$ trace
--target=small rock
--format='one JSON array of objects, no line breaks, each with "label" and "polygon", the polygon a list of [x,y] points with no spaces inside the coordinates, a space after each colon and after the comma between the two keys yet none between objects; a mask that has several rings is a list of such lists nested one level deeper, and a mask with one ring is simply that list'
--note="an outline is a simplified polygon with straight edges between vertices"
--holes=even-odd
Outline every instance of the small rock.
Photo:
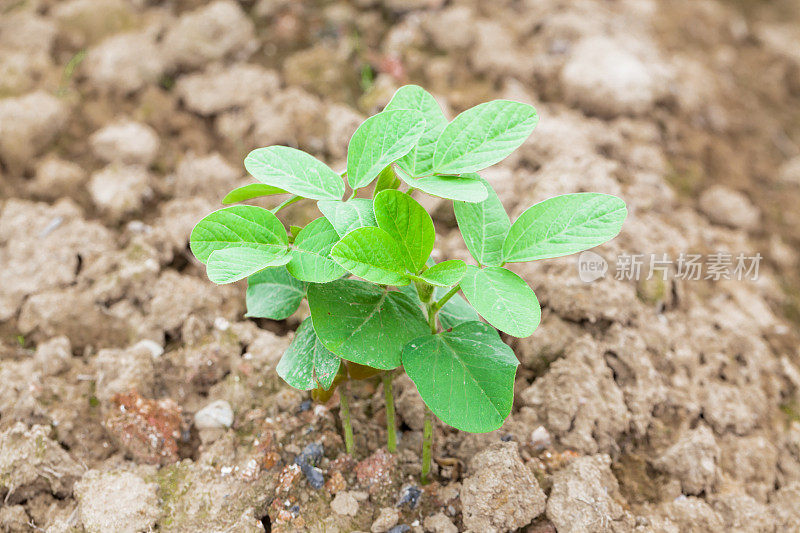
[{"label": "small rock", "polygon": [[378,518],[372,523],[370,531],[373,533],[385,533],[392,529],[396,525],[399,520],[400,515],[398,509],[385,507],[381,509]]},{"label": "small rock", "polygon": [[57,375],[67,370],[72,356],[72,350],[69,338],[65,336],[59,336],[40,344],[36,348],[35,357],[37,364],[45,375]]},{"label": "small rock", "polygon": [[696,495],[705,491],[710,492],[716,479],[717,464],[720,458],[720,449],[716,442],[712,431],[706,425],[702,425],[682,436],[654,462],[654,466],[660,470],[666,472],[679,479],[684,493]]},{"label": "small rock", "polygon": [[180,436],[182,427],[181,408],[171,399],[154,400],[142,398],[136,391],[125,394],[117,394],[112,398],[110,410],[105,419],[105,425],[109,433],[119,446],[132,456],[137,461],[150,464],[168,464],[178,460],[178,449],[177,440]]},{"label": "small rock", "polygon": [[632,529],[634,520],[624,509],[620,503],[625,503],[619,492],[618,483],[610,469],[611,460],[606,454],[591,456],[585,456],[574,460],[567,466],[553,475],[553,486],[547,504],[547,517],[556,527],[558,533],[584,533],[605,532]]},{"label": "small rock", "polygon": [[126,121],[106,126],[92,134],[90,138],[90,144],[95,155],[106,163],[115,162],[126,164],[149,166],[155,158],[159,147],[159,139],[155,131],[145,124],[132,121]]},{"label": "small rock", "polygon": [[125,216],[141,209],[146,198],[151,196],[152,192],[149,186],[150,175],[143,167],[112,164],[93,174],[89,184],[89,191],[95,205],[113,220],[119,220]]},{"label": "small rock", "polygon": [[134,390],[146,395],[152,394],[155,381],[155,369],[151,352],[145,348],[138,345],[127,349],[104,349],[99,351],[94,365],[97,369],[96,396],[102,402],[109,402],[115,395]]},{"label": "small rock", "polygon": [[779,179],[785,183],[800,186],[800,155],[797,155],[783,163],[778,171]]},{"label": "small rock", "polygon": [[[50,13],[58,22],[61,35],[74,49],[81,48],[99,41],[105,37],[118,32],[134,24],[135,18],[131,7],[123,0],[67,0],[54,4]],[[137,54],[145,51],[136,49]]]},{"label": "small rock", "polygon": [[28,430],[24,423],[18,422],[0,435],[0,501],[12,504],[27,500],[44,491],[61,498],[71,495],[73,483],[82,473],[81,467],[59,444],[50,438],[50,428],[37,425]]},{"label": "small rock", "polygon": [[35,175],[29,186],[29,190],[36,196],[43,199],[52,201],[65,196],[75,194],[77,189],[86,181],[88,175],[81,166],[73,162],[62,159],[56,156],[48,155],[37,165]]},{"label": "small rock", "polygon": [[24,169],[28,164],[33,162],[33,158],[52,142],[66,124],[70,112],[63,101],[43,91],[39,91],[16,98],[0,99],[0,157],[12,172],[18,172]]},{"label": "small rock", "polygon": [[531,432],[531,445],[537,450],[545,449],[551,445],[551,437],[547,429],[543,426],[539,426]]},{"label": "small rock", "polygon": [[545,496],[529,468],[523,464],[518,451],[518,444],[514,442],[500,442],[491,445],[473,457],[469,464],[470,475],[463,481],[461,492],[464,525],[467,529],[489,533],[512,530],[526,525],[545,510]]},{"label": "small rock", "polygon": [[408,485],[403,488],[401,492],[401,495],[398,501],[397,506],[398,507],[406,505],[411,509],[415,509],[419,503],[419,499],[422,494],[422,490],[412,485]]},{"label": "small rock", "polygon": [[374,493],[378,491],[382,488],[388,487],[392,482],[392,478],[396,467],[396,461],[395,457],[383,448],[379,448],[372,455],[358,463],[355,467],[355,471],[358,482],[364,486],[369,487],[370,493]]},{"label": "small rock", "polygon": [[666,85],[664,81],[663,62],[654,56],[655,52],[650,50],[636,54],[627,44],[606,36],[590,36],[579,41],[572,49],[571,54],[561,72],[561,80],[566,100],[589,112],[609,117],[625,114],[640,114],[649,110],[662,95]]},{"label": "small rock", "polygon": [[433,533],[458,533],[458,529],[444,513],[440,512],[426,518],[423,523],[425,531]]},{"label": "small rock", "polygon": [[757,227],[760,217],[760,213],[757,207],[744,194],[720,185],[715,185],[703,192],[700,197],[699,204],[700,209],[715,223],[745,230],[751,230]]},{"label": "small rock", "polygon": [[345,492],[339,492],[331,502],[331,509],[336,513],[340,515],[355,516],[358,512],[359,505],[357,501],[350,492],[343,491]]},{"label": "small rock", "polygon": [[163,40],[163,52],[173,66],[194,68],[201,67],[207,63],[235,56],[240,57],[248,55],[255,47],[254,35],[255,31],[254,25],[241,8],[238,2],[231,0],[218,0],[196,10],[184,14],[170,28]]},{"label": "small rock", "polygon": [[204,407],[194,415],[194,423],[196,428],[200,430],[209,429],[222,429],[231,427],[234,420],[234,413],[229,403],[224,400],[218,400],[209,404]]},{"label": "small rock", "polygon": [[294,462],[298,465],[312,487],[316,489],[321,489],[324,485],[324,477],[321,470],[316,467],[323,454],[323,446],[317,443],[310,443],[304,449],[296,458]]},{"label": "small rock", "polygon": [[409,525],[405,524],[402,524],[395,526],[388,530],[387,533],[407,533],[407,532],[411,531],[411,527]]},{"label": "small rock", "polygon": [[155,37],[151,32],[134,32],[115,35],[105,40],[97,46],[90,49],[85,59],[80,66],[80,71],[86,75],[93,86],[106,93],[130,94],[148,85],[155,85],[164,73],[165,67],[161,54],[156,44]]},{"label": "small rock", "polygon": [[174,194],[178,197],[202,196],[218,201],[220,196],[241,184],[242,173],[235,167],[230,164],[217,152],[202,157],[190,152],[179,162],[174,178]]},{"label": "small rock", "polygon": [[32,522],[25,511],[25,508],[21,505],[4,505],[0,507],[0,531],[7,533],[24,533],[29,532]]},{"label": "small rock", "polygon": [[187,108],[199,114],[209,116],[239,106],[245,106],[260,97],[270,96],[280,88],[280,81],[276,73],[254,64],[237,64],[224,69],[215,63],[203,72],[180,77],[175,88],[175,92],[183,101]]},{"label": "small rock", "polygon": [[155,524],[161,513],[158,506],[157,485],[153,483],[146,483],[141,477],[129,472],[100,472],[92,469],[76,485],[75,490],[79,505],[81,522],[88,533],[103,533],[113,531],[117,533],[134,533],[153,530]]}]

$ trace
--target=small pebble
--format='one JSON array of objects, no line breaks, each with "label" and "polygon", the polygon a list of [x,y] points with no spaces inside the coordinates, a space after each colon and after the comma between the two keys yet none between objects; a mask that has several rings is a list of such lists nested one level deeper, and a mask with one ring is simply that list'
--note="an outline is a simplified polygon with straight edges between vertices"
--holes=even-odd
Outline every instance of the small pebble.
[{"label": "small pebble", "polygon": [[224,400],[217,400],[207,405],[195,414],[194,419],[195,427],[200,430],[207,429],[219,429],[228,428],[233,424],[234,418],[233,410],[228,402]]},{"label": "small pebble", "polygon": [[410,509],[415,509],[418,504],[420,496],[423,492],[418,488],[409,484],[402,489],[400,498],[398,501],[397,506],[399,507],[406,504],[408,505]]}]

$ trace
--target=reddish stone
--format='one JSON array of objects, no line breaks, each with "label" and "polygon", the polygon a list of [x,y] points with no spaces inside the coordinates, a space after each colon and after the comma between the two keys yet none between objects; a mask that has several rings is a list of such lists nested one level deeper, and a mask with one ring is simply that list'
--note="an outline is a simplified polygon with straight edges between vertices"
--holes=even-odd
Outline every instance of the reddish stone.
[{"label": "reddish stone", "polygon": [[170,399],[155,400],[143,398],[135,391],[117,394],[111,398],[111,408],[105,419],[105,427],[116,443],[137,461],[150,464],[168,464],[179,460],[177,439],[180,439],[182,424],[181,407]]},{"label": "reddish stone", "polygon": [[356,476],[359,483],[370,488],[371,492],[375,489],[386,486],[391,485],[396,462],[396,458],[384,448],[380,448],[369,457],[358,463],[355,467]]}]

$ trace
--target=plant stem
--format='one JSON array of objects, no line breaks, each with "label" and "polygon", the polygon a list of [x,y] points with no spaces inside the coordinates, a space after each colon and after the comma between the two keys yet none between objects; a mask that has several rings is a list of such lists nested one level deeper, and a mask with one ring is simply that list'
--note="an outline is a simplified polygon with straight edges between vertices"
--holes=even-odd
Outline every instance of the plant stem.
[{"label": "plant stem", "polygon": [[350,417],[349,404],[346,391],[346,385],[339,388],[340,405],[340,416],[343,428],[346,451],[346,454],[353,455],[354,449],[354,443],[353,432]]},{"label": "plant stem", "polygon": [[395,414],[395,410],[393,397],[392,384],[393,375],[390,370],[382,374],[382,381],[384,389],[386,412],[387,436],[387,448],[390,453],[396,453],[396,441]]},{"label": "plant stem", "polygon": [[449,291],[438,301],[433,304],[435,311],[440,310],[460,289],[460,285],[457,285]]},{"label": "plant stem", "polygon": [[437,311],[434,309],[434,305],[428,305],[428,323],[432,334],[437,334],[438,330],[437,326],[436,317]]},{"label": "plant stem", "polygon": [[[426,485],[429,481],[428,476],[430,472],[431,468],[433,432],[432,429],[432,413],[426,404],[425,408],[422,451],[421,483]],[[432,335],[438,333],[436,318],[438,310],[437,303],[427,305],[428,320]],[[454,294],[458,287],[451,291]],[[453,294],[447,293],[451,296]]]},{"label": "plant stem", "polygon": [[273,214],[276,214],[284,208],[303,199],[303,198],[297,195],[292,195],[291,197],[282,203],[271,210]]},{"label": "plant stem", "polygon": [[428,477],[431,469],[432,445],[433,438],[432,423],[431,419],[433,415],[427,405],[425,408],[422,452],[421,479],[422,485],[429,483]]}]

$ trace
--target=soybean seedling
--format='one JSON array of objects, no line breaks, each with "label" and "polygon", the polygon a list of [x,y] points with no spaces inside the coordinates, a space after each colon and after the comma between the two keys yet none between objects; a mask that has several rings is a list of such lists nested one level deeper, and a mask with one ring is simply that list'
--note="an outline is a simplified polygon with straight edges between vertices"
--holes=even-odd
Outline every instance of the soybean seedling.
[{"label": "soybean seedling", "polygon": [[[222,202],[228,204],[268,195],[290,195],[272,210],[250,205],[231,205],[207,215],[191,232],[191,249],[213,282],[220,284],[247,279],[247,316],[282,320],[293,314],[305,297],[311,310],[277,366],[277,372],[290,386],[311,391],[314,398],[326,402],[339,387],[340,411],[347,453],[354,449],[346,387],[350,380],[380,376],[384,386],[389,450],[397,448],[391,380],[401,366],[414,383],[426,407],[423,436],[422,481],[427,482],[431,464],[432,415],[451,427],[470,432],[487,432],[499,428],[511,411],[517,359],[496,330],[518,338],[531,335],[540,323],[540,307],[532,288],[504,265],[568,255],[599,245],[618,235],[627,213],[624,201],[614,196],[594,193],[567,194],[550,198],[527,209],[512,224],[492,186],[476,173],[504,159],[524,142],[539,121],[535,108],[524,103],[497,100],[474,106],[448,122],[434,98],[419,86],[402,86],[383,111],[362,122],[349,141],[346,171],[340,174],[309,154],[281,145],[256,149],[245,158],[245,168],[259,182],[233,190]],[[436,235],[431,217],[411,194],[420,192],[452,201],[458,226],[475,265],[460,260],[430,261]],[[284,207],[302,199],[315,200],[321,216],[303,227],[291,226],[289,232],[275,214]],[[346,199],[345,177],[351,191]]]}]

